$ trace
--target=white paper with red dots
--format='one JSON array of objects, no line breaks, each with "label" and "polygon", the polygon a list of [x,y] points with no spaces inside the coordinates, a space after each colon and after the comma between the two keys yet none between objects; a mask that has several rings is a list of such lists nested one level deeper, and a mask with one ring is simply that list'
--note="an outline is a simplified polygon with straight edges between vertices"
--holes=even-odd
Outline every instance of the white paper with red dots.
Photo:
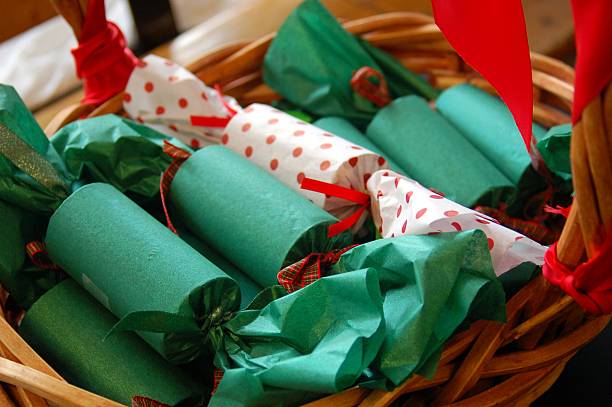
[{"label": "white paper with red dots", "polygon": [[[146,124],[161,132],[177,138],[186,144],[196,148],[213,144],[219,144],[223,133],[223,128],[211,127],[191,126],[191,115],[200,116],[229,117],[229,113],[221,101],[217,92],[203,83],[200,79],[179,65],[169,60],[152,55],[148,55],[136,66],[127,84],[124,95],[124,109],[133,119]],[[224,99],[234,111],[242,109],[234,99],[225,95]]]},{"label": "white paper with red dots", "polygon": [[[267,105],[253,104],[234,116],[226,128],[222,143],[234,151],[249,159],[272,174],[281,181],[307,198],[340,219],[351,215],[356,210],[356,205],[350,202],[299,188],[304,177],[355,189],[367,193],[366,184],[368,179],[374,172],[387,167],[385,159],[370,151]],[[357,231],[367,217],[365,213],[352,230]]]},{"label": "white paper with red dots", "polygon": [[480,229],[487,235],[494,269],[498,276],[527,261],[542,266],[546,249],[548,248],[514,231],[499,224],[495,219],[460,205],[424,187],[415,181],[391,171],[379,171],[374,173],[368,182],[368,189],[372,199],[372,214],[376,225],[383,238],[405,235],[417,235]]}]

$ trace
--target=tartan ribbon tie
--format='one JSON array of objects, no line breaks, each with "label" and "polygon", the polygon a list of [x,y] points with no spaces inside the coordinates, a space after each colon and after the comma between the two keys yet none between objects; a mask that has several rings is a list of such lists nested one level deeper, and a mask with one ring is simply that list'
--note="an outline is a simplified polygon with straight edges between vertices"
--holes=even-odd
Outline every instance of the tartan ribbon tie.
[{"label": "tartan ribbon tie", "polygon": [[224,370],[215,367],[213,371],[213,386],[211,392],[211,396],[214,395],[223,378],[224,374]]},{"label": "tartan ribbon tie", "polygon": [[283,286],[289,294],[316,281],[322,277],[322,269],[329,267],[337,263],[341,255],[359,245],[355,244],[341,249],[334,250],[327,253],[311,253],[303,259],[284,268],[278,273],[277,277],[279,284]]},{"label": "tartan ribbon tie", "polygon": [[131,406],[134,407],[170,407],[169,405],[155,400],[145,396],[133,396],[131,402]]},{"label": "tartan ribbon tie", "polygon": [[33,241],[26,244],[25,249],[28,256],[31,260],[33,264],[43,269],[50,270],[60,270],[59,266],[50,259],[46,250],[46,246],[43,242],[39,241]]},{"label": "tartan ribbon tie", "polygon": [[166,140],[164,142],[163,151],[173,159],[171,163],[163,173],[160,179],[160,194],[163,210],[168,228],[177,235],[178,233],[171,220],[170,217],[166,202],[168,193],[169,193],[171,184],[178,170],[181,166],[191,155],[191,153],[172,144]]},{"label": "tartan ribbon tie", "polygon": [[314,192],[318,192],[326,195],[346,200],[354,203],[360,206],[352,215],[330,226],[328,230],[328,237],[333,237],[349,229],[357,223],[370,204],[370,195],[356,190],[325,182],[305,177],[301,184],[301,189],[309,190]]},{"label": "tartan ribbon tie", "polygon": [[210,127],[222,128],[226,127],[229,122],[237,112],[235,109],[233,109],[225,99],[220,87],[217,83],[214,87],[220,102],[221,102],[228,114],[229,115],[225,117],[209,116],[191,115],[190,117],[191,125],[195,126]]},{"label": "tartan ribbon tie", "polygon": [[549,244],[558,239],[560,233],[542,224],[543,218],[531,220],[520,219],[520,218],[509,216],[506,212],[506,208],[503,204],[500,209],[497,209],[485,206],[478,206],[474,208],[474,210],[497,220],[501,224],[526,236],[538,242],[545,244]]},{"label": "tartan ribbon tie", "polygon": [[387,83],[383,75],[377,70],[368,66],[364,66],[357,70],[353,75],[350,81],[351,88],[358,94],[380,107],[383,107],[389,104],[391,100]]}]

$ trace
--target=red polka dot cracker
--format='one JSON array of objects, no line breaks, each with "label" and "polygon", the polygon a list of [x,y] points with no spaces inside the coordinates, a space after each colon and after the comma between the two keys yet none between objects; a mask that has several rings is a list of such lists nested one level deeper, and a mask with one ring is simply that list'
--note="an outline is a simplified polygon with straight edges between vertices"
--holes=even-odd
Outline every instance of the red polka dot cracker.
[{"label": "red polka dot cracker", "polygon": [[173,135],[186,144],[191,145],[193,140],[197,140],[201,146],[221,143],[224,128],[220,127],[214,127],[192,126],[191,121],[191,116],[229,117],[229,112],[223,102],[227,103],[233,110],[239,111],[242,109],[233,98],[227,97],[222,101],[215,90],[207,86],[197,77],[176,63],[156,56],[150,55],[143,60],[138,69],[133,70],[125,90],[123,104],[124,108],[128,115],[135,119],[140,118],[142,122],[163,132]]},{"label": "red polka dot cracker", "polygon": [[383,238],[387,238],[409,234],[434,236],[445,233],[464,233],[477,229],[483,232],[480,236],[482,245],[480,249],[490,252],[493,268],[498,276],[527,261],[537,265],[542,265],[542,257],[547,248],[528,238],[487,218],[473,210],[462,206],[424,187],[414,180],[388,170],[374,172],[368,183],[368,193],[377,201],[373,209],[379,213],[373,214],[373,219]]},{"label": "red polka dot cracker", "polygon": [[[278,110],[271,106],[262,104],[251,104],[234,116],[227,125],[226,132],[230,137],[226,146],[242,155],[247,146],[253,146],[255,153],[249,158],[257,165],[270,173],[282,182],[337,217],[350,216],[357,204],[353,206],[345,201],[314,192],[301,189],[299,180],[306,176],[313,179],[342,186],[348,188],[352,187],[365,193],[367,178],[376,171],[387,168],[386,162],[381,162],[378,155],[364,148],[355,149],[353,144],[330,133]],[[360,227],[368,215],[364,214],[356,226],[355,231]]]}]

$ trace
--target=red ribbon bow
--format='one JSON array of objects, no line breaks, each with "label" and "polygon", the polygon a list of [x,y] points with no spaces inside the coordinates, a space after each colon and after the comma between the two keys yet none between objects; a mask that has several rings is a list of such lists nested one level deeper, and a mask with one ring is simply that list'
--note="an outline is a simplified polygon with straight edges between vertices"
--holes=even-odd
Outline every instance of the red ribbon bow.
[{"label": "red ribbon bow", "polygon": [[168,228],[174,233],[179,234],[171,221],[166,202],[168,192],[169,193],[171,184],[179,168],[191,155],[189,152],[180,148],[175,146],[166,140],[164,140],[163,152],[174,159],[164,172],[160,178],[160,193],[162,205]]},{"label": "red ribbon bow", "polygon": [[128,48],[123,34],[117,25],[106,20],[104,0],[90,0],[78,45],[72,52],[75,61],[77,76],[83,79],[84,87],[84,97],[81,103],[99,105],[124,89],[135,66],[139,61]]},{"label": "red ribbon bow", "polygon": [[596,315],[612,313],[612,236],[609,232],[607,239],[592,258],[572,269],[560,262],[557,256],[557,243],[550,246],[545,255],[545,261],[542,271],[546,279],[563,290],[588,312]]},{"label": "red ribbon bow", "polygon": [[277,275],[278,282],[290,293],[298,290],[320,279],[322,275],[322,268],[326,268],[338,262],[341,255],[359,245],[355,244],[342,249],[335,250],[327,253],[311,253],[303,259],[282,269]]},{"label": "red ribbon bow", "polygon": [[317,192],[330,196],[346,200],[357,204],[361,207],[350,216],[330,226],[328,230],[328,237],[333,237],[339,234],[355,225],[370,204],[370,197],[369,195],[356,190],[329,183],[308,178],[304,178],[301,184],[301,189]]}]

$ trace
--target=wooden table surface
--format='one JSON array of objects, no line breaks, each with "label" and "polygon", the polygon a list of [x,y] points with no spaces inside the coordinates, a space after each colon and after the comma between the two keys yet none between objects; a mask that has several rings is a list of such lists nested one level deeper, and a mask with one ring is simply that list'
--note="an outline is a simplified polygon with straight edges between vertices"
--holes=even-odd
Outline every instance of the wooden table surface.
[{"label": "wooden table surface", "polygon": [[[559,57],[570,49],[573,41],[573,28],[569,0],[523,0],[529,38],[532,50],[545,54]],[[431,0],[322,0],[323,4],[336,16],[342,19],[352,19],[364,17],[371,15],[395,11],[413,11],[431,14]],[[82,97],[82,90],[77,90],[42,108],[35,112],[35,116],[43,129],[59,111],[66,107],[79,102]],[[157,48],[151,52],[163,57],[169,57],[170,42]],[[232,30],[239,29],[239,27],[227,27]],[[205,20],[200,24],[206,24]]]}]

